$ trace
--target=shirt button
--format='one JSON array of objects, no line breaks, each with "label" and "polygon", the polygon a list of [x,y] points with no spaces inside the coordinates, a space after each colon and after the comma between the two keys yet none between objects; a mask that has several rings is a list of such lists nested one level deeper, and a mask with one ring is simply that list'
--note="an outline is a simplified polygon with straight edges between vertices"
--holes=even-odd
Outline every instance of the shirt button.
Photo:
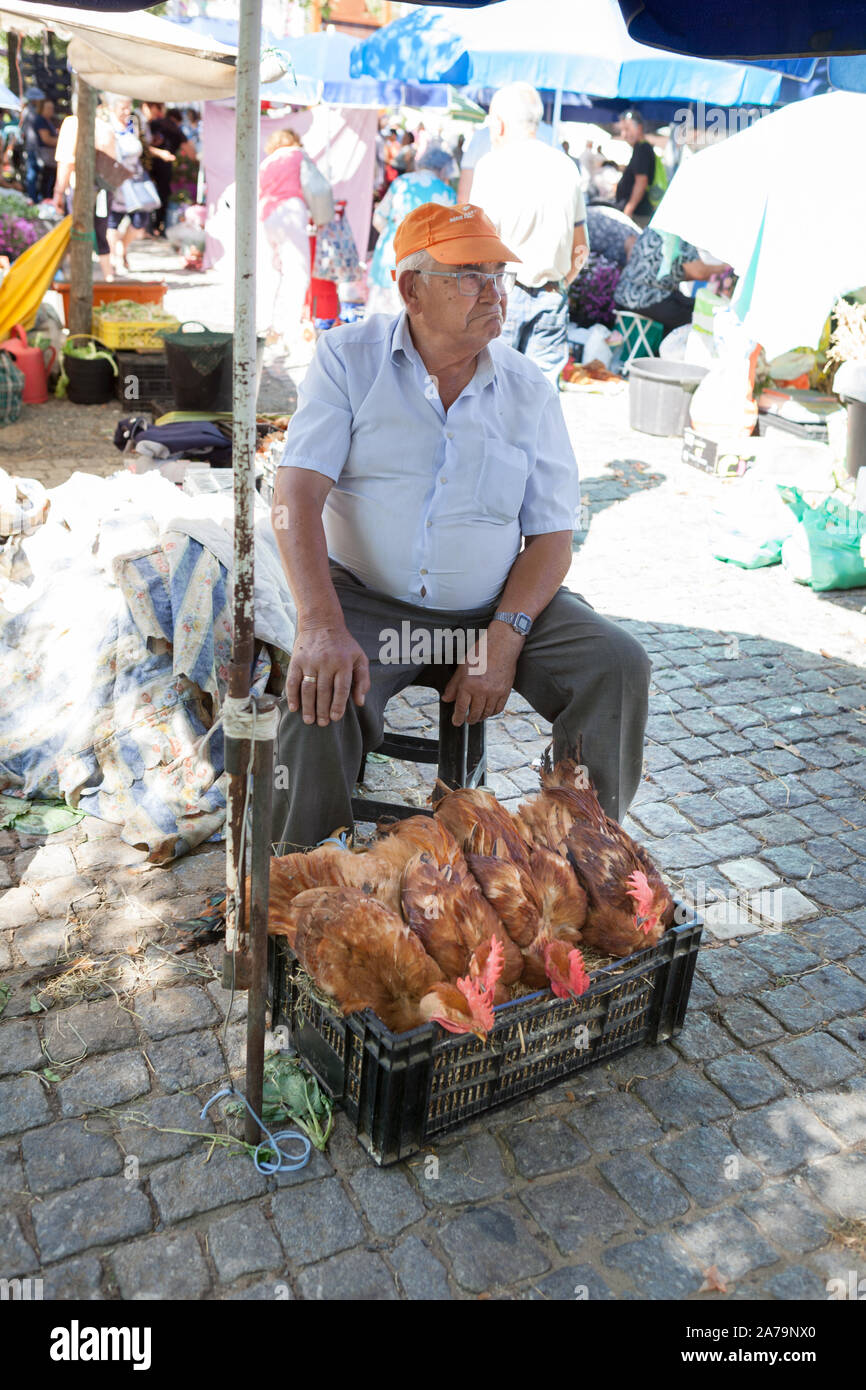
[{"label": "shirt button", "polygon": [[428,520],[426,523],[427,528],[433,527],[432,526],[432,521]]},{"label": "shirt button", "polygon": [[423,568],[419,571],[421,575],[427,575],[429,571],[425,568]]},{"label": "shirt button", "polygon": [[454,438],[454,436],[453,432],[448,431],[450,432],[446,432],[446,438],[450,440]]}]

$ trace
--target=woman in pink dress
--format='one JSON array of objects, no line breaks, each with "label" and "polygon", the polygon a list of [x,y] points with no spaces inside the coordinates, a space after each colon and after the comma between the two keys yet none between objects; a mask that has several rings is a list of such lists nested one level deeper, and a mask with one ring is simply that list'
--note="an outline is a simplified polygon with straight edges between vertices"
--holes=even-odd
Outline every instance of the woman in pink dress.
[{"label": "woman in pink dress", "polygon": [[310,280],[310,253],[307,229],[310,213],[302,187],[302,167],[306,157],[296,133],[288,128],[274,133],[267,141],[265,158],[259,169],[259,216],[271,254],[273,273],[270,285],[263,285],[263,304],[270,305],[270,337],[274,340],[282,338],[287,346],[298,338],[304,302]]}]

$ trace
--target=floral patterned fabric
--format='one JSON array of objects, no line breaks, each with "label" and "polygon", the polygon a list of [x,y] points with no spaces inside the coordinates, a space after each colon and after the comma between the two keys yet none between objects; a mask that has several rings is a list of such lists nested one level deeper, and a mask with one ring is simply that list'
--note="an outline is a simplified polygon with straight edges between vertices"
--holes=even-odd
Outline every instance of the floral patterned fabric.
[{"label": "floral patterned fabric", "polygon": [[[0,570],[0,687],[5,691],[0,714],[0,789],[25,797],[61,797],[69,805],[121,825],[125,842],[146,846],[155,863],[175,858],[205,840],[220,837],[225,815],[224,751],[221,728],[200,748],[199,742],[212,725],[226,687],[231,648],[230,588],[226,566],[197,539],[165,525],[157,510],[165,495],[142,486],[137,509],[133,484],[147,485],[148,479],[121,475],[112,500],[101,492],[116,481],[87,478],[77,496],[54,488],[49,519],[36,535],[22,541],[18,573]],[[253,690],[262,693],[271,677],[274,648],[260,644],[253,673]]]}]

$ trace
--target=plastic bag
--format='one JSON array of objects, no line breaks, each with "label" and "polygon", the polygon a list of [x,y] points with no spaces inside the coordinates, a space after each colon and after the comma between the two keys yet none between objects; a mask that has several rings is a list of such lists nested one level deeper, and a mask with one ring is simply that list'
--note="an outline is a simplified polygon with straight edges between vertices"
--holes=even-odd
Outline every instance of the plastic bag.
[{"label": "plastic bag", "polygon": [[791,512],[783,503],[776,489],[763,479],[745,479],[716,511],[716,531],[713,547],[714,558],[749,569],[781,563],[783,545],[796,524]]},{"label": "plastic bag", "polygon": [[661,342],[658,351],[659,358],[666,361],[681,362],[686,360],[686,349],[689,338],[692,332],[691,326],[687,324],[670,331]]},{"label": "plastic bag", "polygon": [[310,158],[305,153],[301,163],[300,178],[303,195],[313,220],[319,226],[323,226],[333,219],[335,210],[332,190],[327,180]]},{"label": "plastic bag", "polygon": [[[778,492],[801,524],[808,544],[810,565],[809,582],[813,590],[821,592],[866,586],[866,514],[833,497],[826,498],[819,506],[811,507],[798,489],[779,485]],[[791,568],[799,566],[792,549]]]}]

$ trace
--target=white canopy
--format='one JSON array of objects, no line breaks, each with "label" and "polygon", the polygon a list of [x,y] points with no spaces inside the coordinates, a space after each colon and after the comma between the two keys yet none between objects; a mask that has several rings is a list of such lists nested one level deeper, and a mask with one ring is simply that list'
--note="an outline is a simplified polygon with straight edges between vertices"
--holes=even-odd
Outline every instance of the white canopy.
[{"label": "white canopy", "polygon": [[68,55],[70,66],[92,87],[143,100],[170,102],[218,98],[234,94],[236,50],[205,36],[194,34],[187,28],[144,12],[118,13],[33,3],[22,0],[0,0],[0,27],[34,35],[47,28],[70,41]]}]

